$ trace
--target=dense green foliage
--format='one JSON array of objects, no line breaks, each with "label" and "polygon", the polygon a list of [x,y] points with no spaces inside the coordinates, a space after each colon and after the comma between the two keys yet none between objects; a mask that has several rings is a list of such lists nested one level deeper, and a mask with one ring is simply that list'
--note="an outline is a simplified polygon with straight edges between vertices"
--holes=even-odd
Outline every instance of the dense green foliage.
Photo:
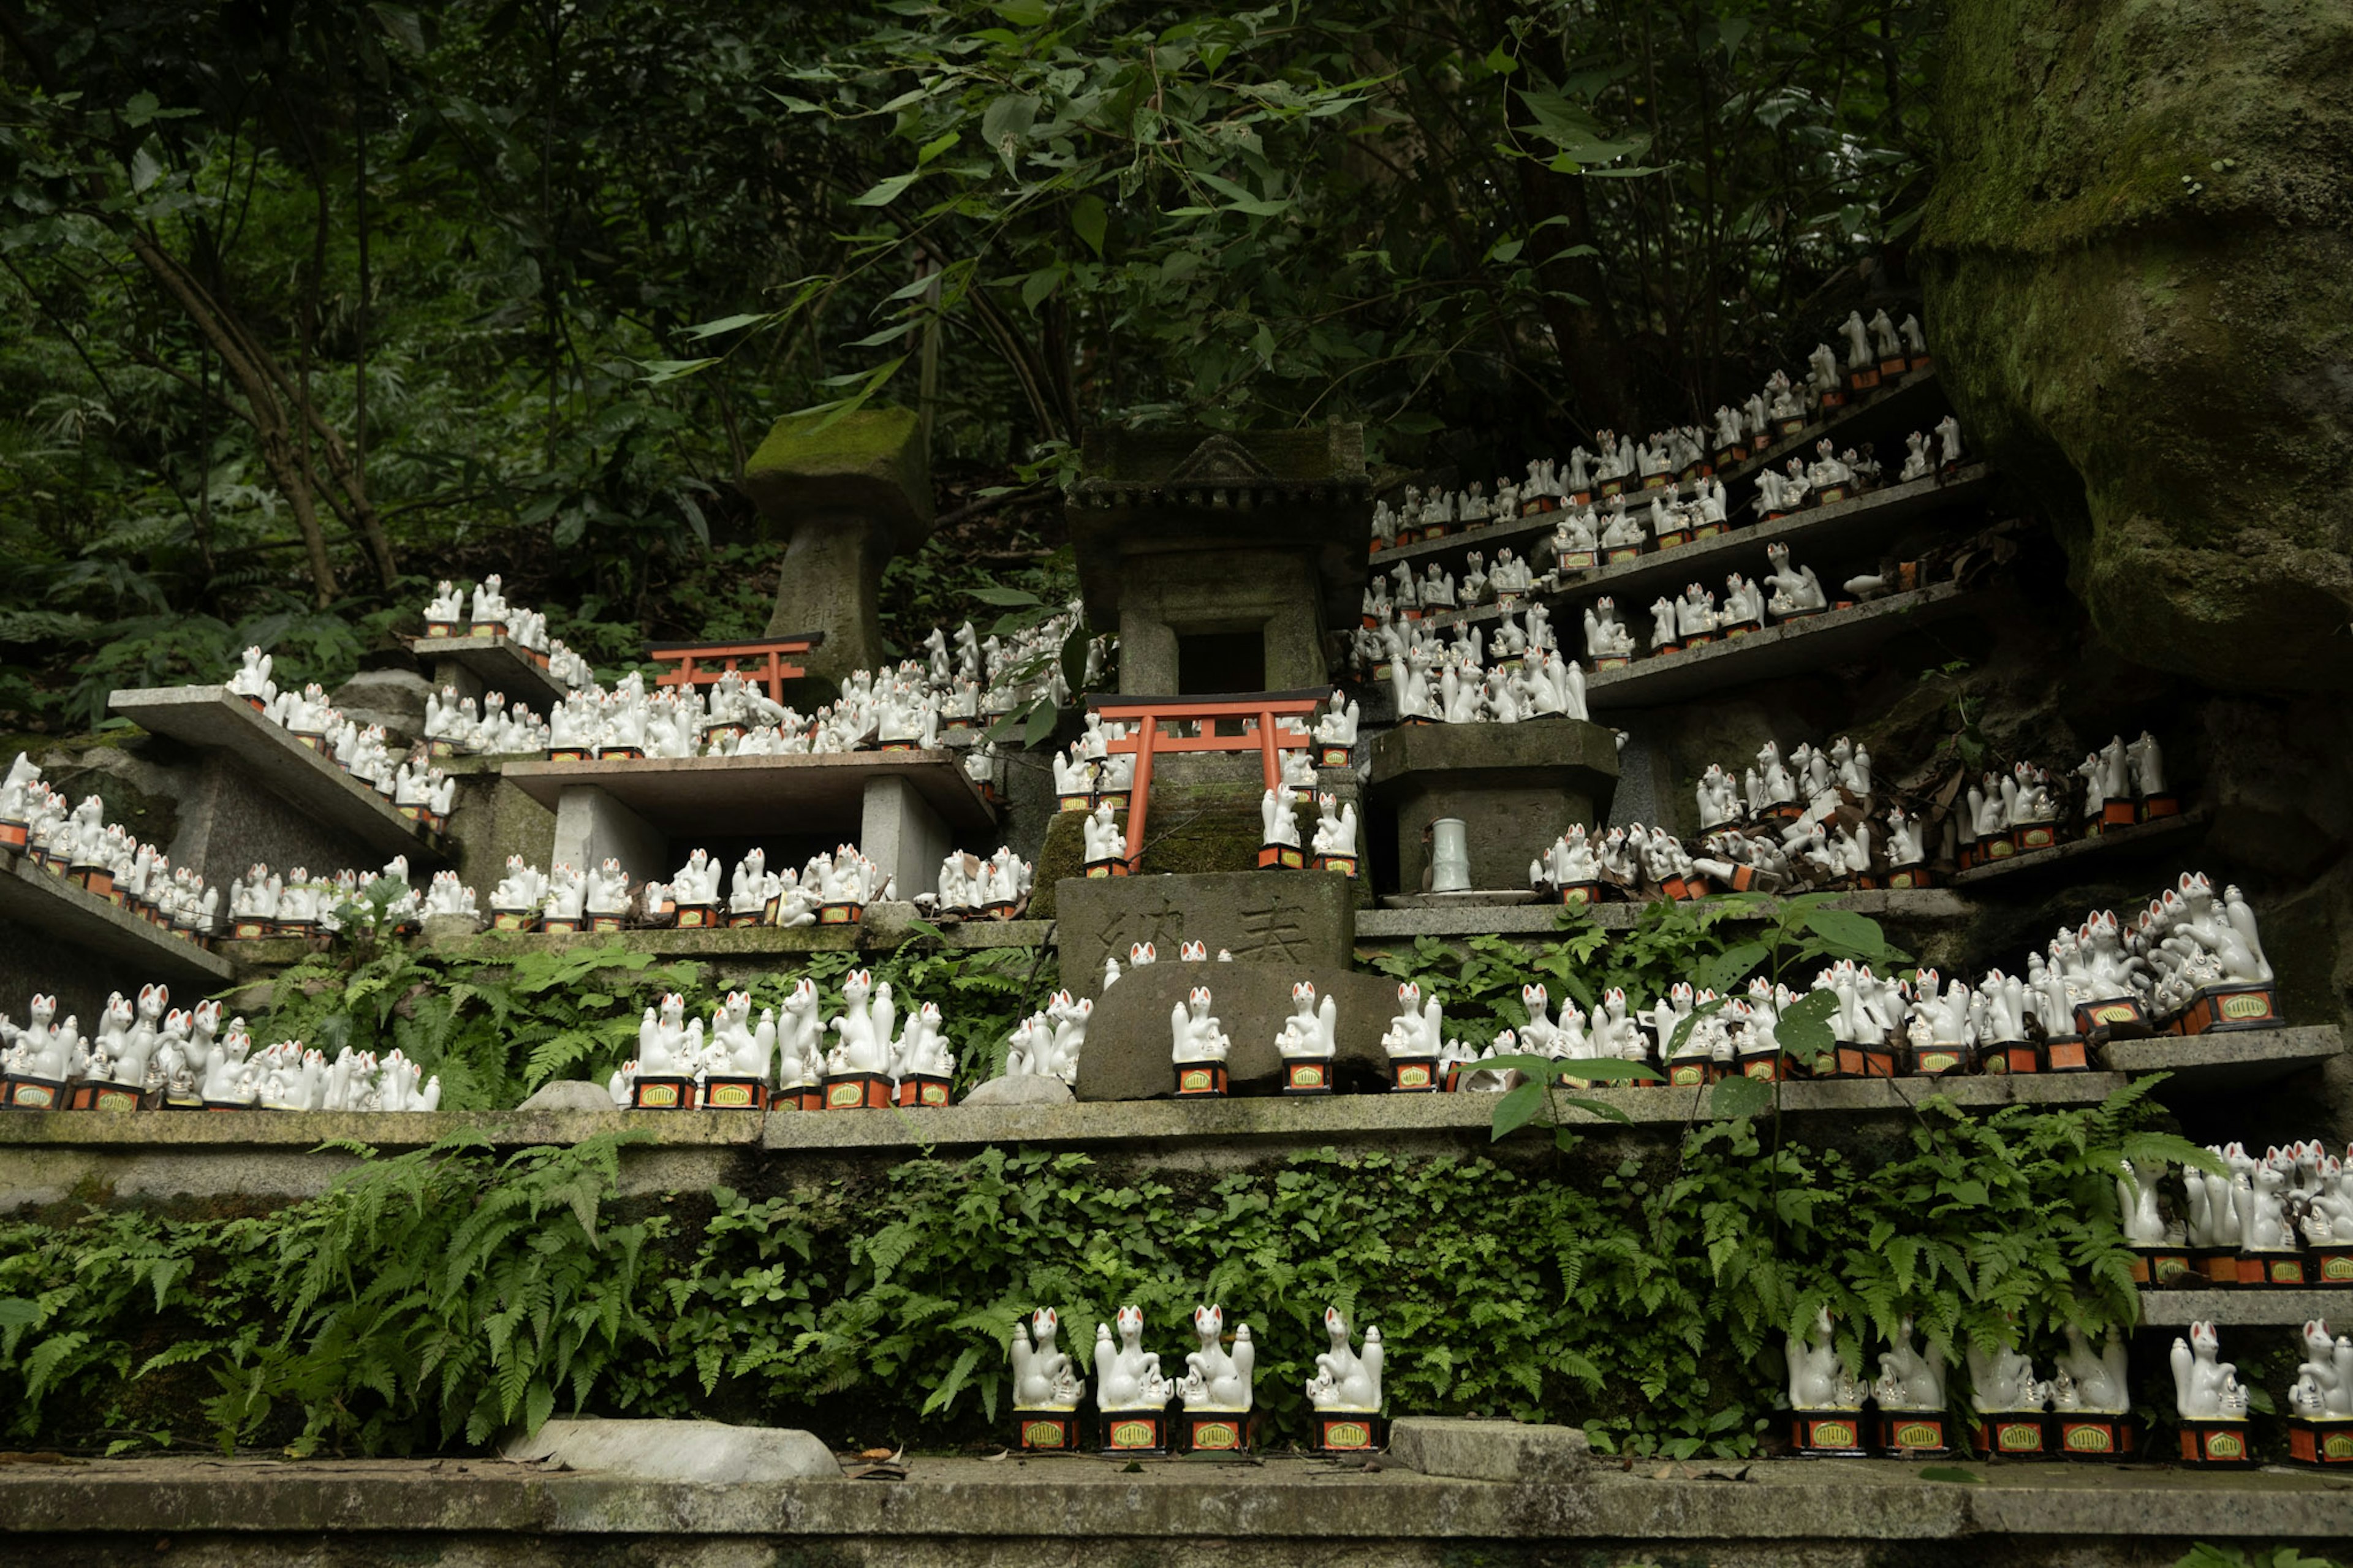
[{"label": "dense green foliage", "polygon": [[2146,1115],[2137,1089],[2086,1111],[2005,1110],[1980,1121],[1930,1103],[1901,1145],[1870,1160],[1789,1144],[1769,1157],[1746,1118],[1698,1127],[1679,1150],[1621,1159],[1588,1184],[1482,1160],[1322,1152],[1249,1173],[1141,1174],[1047,1151],[903,1163],[873,1181],[805,1182],[766,1197],[720,1190],[702,1203],[614,1204],[615,1140],[497,1157],[470,1134],[427,1152],[369,1161],[323,1196],[262,1217],[178,1222],[115,1207],[0,1226],[0,1376],[16,1439],[75,1445],[258,1441],[385,1452],[480,1443],[508,1425],[576,1407],[652,1415],[712,1414],[814,1426],[838,1442],[979,1438],[1005,1408],[1005,1342],[1014,1318],[1041,1301],[1058,1307],[1067,1348],[1087,1363],[1096,1323],[1124,1301],[1143,1305],[1163,1351],[1181,1342],[1191,1304],[1217,1300],[1257,1333],[1260,1405],[1293,1437],[1327,1300],[1385,1330],[1391,1407],[1580,1422],[1608,1447],[1676,1455],[1750,1453],[1777,1398],[1781,1334],[1830,1306],[1852,1367],[1906,1315],[1946,1343],[2048,1342],[2064,1322],[2098,1330],[2136,1310],[2110,1182],[2121,1152],[2174,1152],[2178,1141],[2134,1131]]},{"label": "dense green foliage", "polygon": [[892,584],[898,640],[974,608],[964,589],[992,583],[1044,588],[1069,442],[1101,424],[1371,422],[1377,456],[1482,478],[1599,426],[1690,418],[1813,339],[1876,262],[1896,273],[1924,164],[1926,0],[1369,0],[1208,11],[1157,0],[906,0],[873,6],[759,8],[656,0],[114,4],[32,3],[0,10],[0,541],[15,565],[0,598],[0,723],[54,728],[89,721],[112,686],[211,676],[248,639],[277,649],[281,677],[334,679],[413,619],[430,577],[503,570],[512,594],[608,670],[649,634],[722,637],[760,621],[776,562],[733,481],[774,415],[874,395],[923,409],[950,531]]}]

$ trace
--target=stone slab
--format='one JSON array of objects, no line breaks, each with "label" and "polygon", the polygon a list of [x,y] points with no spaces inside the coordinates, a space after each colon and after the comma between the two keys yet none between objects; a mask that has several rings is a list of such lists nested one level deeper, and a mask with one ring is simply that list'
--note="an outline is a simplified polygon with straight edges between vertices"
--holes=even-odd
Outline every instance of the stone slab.
[{"label": "stone slab", "polygon": [[[1640,658],[1626,667],[1589,674],[1587,688],[1588,707],[1597,713],[1682,701],[1746,683],[1813,672],[1862,655],[1912,626],[1967,609],[1968,590],[1957,584],[1944,583],[1767,627],[1758,632],[1681,653]],[[1621,616],[1640,627],[1637,616],[1647,619],[1647,610],[1621,605]]]},{"label": "stone slab", "polygon": [[[726,965],[731,960],[749,964],[839,951],[888,952],[914,935],[915,905],[902,901],[869,904],[860,924],[836,927],[642,928],[610,934],[480,931],[460,918],[427,921],[425,942],[438,953],[494,962],[501,958],[611,945],[667,959],[691,959]],[[1050,938],[1053,923],[1042,920],[932,921],[951,949],[1040,946]],[[241,979],[262,977],[308,956],[312,944],[299,938],[224,942],[221,952]]]},{"label": "stone slab", "polygon": [[1967,887],[2028,877],[2065,868],[2084,858],[2119,858],[2177,847],[2203,834],[2211,822],[2211,808],[2201,804],[2174,816],[2105,831],[2097,837],[2073,839],[2044,848],[2021,852],[1956,873],[1949,879],[1955,886]]},{"label": "stone slab", "polygon": [[114,691],[109,709],[153,733],[168,736],[202,750],[227,753],[291,807],[385,855],[406,854],[417,872],[448,863],[450,852],[444,838],[406,817],[372,789],[349,776],[330,759],[301,744],[282,727],[268,721],[241,699],[217,685]]},{"label": "stone slab", "polygon": [[[174,984],[194,983],[206,990],[218,988],[235,978],[231,961],[139,918],[37,865],[28,857],[0,848],[0,918],[20,923],[37,943],[57,942],[92,953],[121,966],[126,994],[132,984],[159,979]],[[9,998],[0,1005],[14,1007],[19,999]]]},{"label": "stone slab", "polygon": [[1124,967],[1134,943],[1152,942],[1163,963],[1176,960],[1182,940],[1203,941],[1212,960],[1221,948],[1239,961],[1345,968],[1352,962],[1355,911],[1350,879],[1338,874],[1293,871],[1247,871],[1098,879],[1063,879],[1055,886],[1058,942],[1062,982],[1076,994],[1092,994],[1099,988],[1106,957],[1116,954]]},{"label": "stone slab", "polygon": [[1268,1095],[1279,1090],[1282,1068],[1273,1042],[1293,1010],[1292,985],[1303,979],[1337,1003],[1334,1080],[1345,1091],[1371,1094],[1386,1085],[1387,1058],[1378,1042],[1396,1010],[1394,982],[1334,965],[1279,965],[1239,962],[1168,963],[1133,969],[1098,998],[1089,1024],[1075,1088],[1081,1101],[1134,1101],[1173,1094],[1172,1009],[1184,1005],[1193,987],[1209,988],[1212,1012],[1233,1044],[1227,1064],[1231,1093]]},{"label": "stone slab", "polygon": [[976,1086],[960,1103],[973,1107],[1010,1107],[1071,1104],[1076,1100],[1071,1088],[1060,1079],[1050,1075],[1024,1074],[996,1079]]},{"label": "stone slab", "polygon": [[480,682],[483,692],[501,692],[512,700],[520,701],[543,720],[568,692],[563,682],[537,664],[522,647],[504,636],[410,638],[411,652],[436,669],[435,679],[441,679],[438,667],[443,660],[458,666]]},{"label": "stone slab", "polygon": [[841,1467],[827,1446],[812,1433],[797,1429],[740,1426],[702,1420],[556,1419],[545,1422],[537,1433],[508,1444],[501,1456],[512,1461],[642,1481],[733,1486],[841,1478]]},{"label": "stone slab", "polygon": [[[1810,455],[1816,443],[1826,435],[1833,437],[1841,450],[1863,439],[1900,438],[1913,430],[1929,430],[1947,405],[1934,366],[1903,375],[1849,401],[1834,411],[1814,417],[1794,436],[1775,439],[1767,447],[1723,472],[1728,484],[1750,479],[1768,463],[1778,465],[1792,456]],[[1900,449],[1893,447],[1880,454],[1883,461],[1892,457],[1900,461]]]},{"label": "stone slab", "polygon": [[[1399,906],[1357,912],[1356,930],[1359,942],[1407,940],[1416,936],[1528,935],[1557,933],[1562,928],[1563,907],[1557,904],[1486,904],[1419,905],[1401,899],[1383,901]],[[1970,900],[1942,889],[1868,890],[1841,894],[1828,907],[1862,912],[1875,919],[1913,922],[1966,922],[1981,912]],[[1587,908],[1584,916],[1604,930],[1629,930],[1640,921],[1644,903],[1607,902]]]},{"label": "stone slab", "polygon": [[[1582,574],[1572,579],[1556,598],[1572,603],[1605,594],[1613,597],[1628,619],[1662,593],[1677,594],[1691,581],[1718,589],[1729,571],[1761,579],[1768,568],[1764,551],[1768,543],[1787,542],[1797,563],[1818,566],[1825,590],[1834,594],[1850,572],[1831,573],[1830,560],[1861,558],[1868,546],[1874,564],[1879,548],[1895,538],[1901,524],[1989,498],[1997,484],[1993,468],[1981,463],[1967,467],[1950,479],[1930,477],[1860,494],[1842,501],[1811,507],[1770,521],[1757,521],[1718,535]],[[1649,505],[1646,498],[1629,498],[1629,511]]]},{"label": "stone slab", "polygon": [[[1920,1464],[1874,1460],[1596,1466],[1573,1477],[1506,1484],[1280,1457],[1248,1463],[911,1458],[904,1480],[819,1479],[722,1486],[555,1472],[494,1460],[224,1459],[214,1456],[0,1466],[0,1527],[24,1561],[117,1541],[149,1555],[168,1536],[175,1562],[282,1561],[298,1538],[307,1558],[340,1537],[385,1555],[460,1563],[564,1563],[611,1545],[672,1563],[765,1564],[805,1560],[809,1547],[776,1539],[824,1537],[828,1562],[900,1565],[1023,1560],[1306,1564],[1440,1564],[1483,1557],[1480,1542],[1575,1543],[1595,1562],[1696,1561],[1843,1567],[1887,1562],[2157,1564],[2178,1561],[2191,1541],[2337,1549],[2353,1533],[2353,1490],[2337,1478],[2308,1474],[1962,1463],[1980,1485],[1926,1479]],[[243,1543],[242,1557],[195,1556],[217,1537]]]},{"label": "stone slab", "polygon": [[1400,1416],[1391,1422],[1389,1455],[1409,1469],[1429,1476],[1523,1484],[1570,1481],[1591,1463],[1590,1444],[1583,1428],[1483,1418]]},{"label": "stone slab", "polygon": [[984,832],[995,826],[996,814],[964,773],[957,754],[944,751],[568,762],[537,761],[506,763],[501,776],[543,805],[554,806],[567,787],[592,784],[673,838],[712,830],[733,836],[776,834],[852,836],[862,823],[868,782],[879,779],[906,779],[954,831]]},{"label": "stone slab", "polygon": [[2212,1032],[2194,1037],[2159,1037],[2143,1040],[2110,1042],[2102,1048],[2109,1068],[2136,1075],[2164,1071],[2173,1076],[2171,1087],[2184,1089],[2238,1089],[2267,1083],[2297,1071],[2323,1066],[2343,1054],[2342,1033],[2335,1026],[2306,1026],[2274,1029]]},{"label": "stone slab", "polygon": [[2140,1327],[2147,1329],[2183,1329],[2195,1321],[2210,1321],[2222,1327],[2275,1327],[2296,1330],[2307,1321],[2327,1320],[2337,1333],[2353,1332],[2353,1289],[2339,1288],[2291,1289],[2243,1288],[2224,1289],[2144,1289],[2139,1292]]}]

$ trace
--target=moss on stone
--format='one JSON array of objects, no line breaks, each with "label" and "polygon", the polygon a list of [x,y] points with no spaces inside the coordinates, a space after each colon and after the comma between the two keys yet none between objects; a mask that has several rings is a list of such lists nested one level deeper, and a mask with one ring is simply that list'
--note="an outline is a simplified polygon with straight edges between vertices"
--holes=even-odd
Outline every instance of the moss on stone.
[{"label": "moss on stone", "polygon": [[2102,0],[2057,12],[2027,0],[1957,0],[1943,57],[1939,118],[1947,154],[1920,229],[1930,339],[1968,437],[2054,510],[2076,587],[2105,637],[2137,659],[2229,686],[2342,687],[2353,683],[2353,640],[2338,635],[2353,606],[2353,13],[2333,0]]},{"label": "moss on stone", "polygon": [[745,466],[743,487],[765,514],[786,522],[807,511],[834,510],[858,512],[889,527],[898,551],[912,548],[928,530],[932,518],[931,480],[917,414],[899,407],[868,407],[831,419],[820,415],[794,415],[779,418]]}]

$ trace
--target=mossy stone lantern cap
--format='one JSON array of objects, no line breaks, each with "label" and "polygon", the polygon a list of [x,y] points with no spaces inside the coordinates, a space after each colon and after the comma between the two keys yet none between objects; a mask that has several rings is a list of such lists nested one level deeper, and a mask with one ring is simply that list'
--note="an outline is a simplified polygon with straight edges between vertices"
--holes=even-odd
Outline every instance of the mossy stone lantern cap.
[{"label": "mossy stone lantern cap", "polygon": [[1082,440],[1082,478],[1066,504],[1088,620],[1094,629],[1120,634],[1121,692],[1134,695],[1305,689],[1328,683],[1325,632],[1355,624],[1366,578],[1370,495],[1360,426],[1334,424],[1314,429],[1261,433],[1095,431]]},{"label": "mossy stone lantern cap", "polygon": [[837,687],[851,671],[881,666],[885,658],[879,626],[879,581],[884,564],[893,556],[917,550],[934,527],[931,483],[918,416],[903,407],[860,408],[829,422],[820,414],[781,417],[746,464],[741,488],[788,543],[767,637],[821,631],[824,640],[800,661],[814,675]]}]

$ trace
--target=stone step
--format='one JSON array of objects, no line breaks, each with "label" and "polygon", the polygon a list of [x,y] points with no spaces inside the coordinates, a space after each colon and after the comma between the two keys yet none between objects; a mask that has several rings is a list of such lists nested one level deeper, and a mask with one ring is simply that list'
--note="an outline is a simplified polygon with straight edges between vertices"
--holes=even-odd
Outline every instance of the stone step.
[{"label": "stone step", "polygon": [[0,1467],[0,1523],[24,1561],[83,1560],[99,1542],[162,1540],[206,1563],[336,1555],[333,1542],[387,1557],[454,1561],[491,1554],[534,1563],[631,1551],[685,1566],[771,1561],[781,1527],[816,1556],[920,1568],[1002,1560],[1387,1564],[1558,1560],[1559,1542],[1573,1539],[1579,1562],[1736,1561],[1759,1568],[1894,1561],[2038,1565],[2100,1562],[2172,1563],[2195,1541],[2245,1547],[2353,1539],[2353,1488],[2323,1474],[2074,1465],[1871,1460],[1600,1461],[1491,1480],[1422,1475],[1392,1459],[1372,1466],[1283,1456],[1258,1459],[1106,1462],[1088,1458],[905,1458],[903,1479],[822,1479],[716,1486],[556,1470],[495,1459],[132,1458]]},{"label": "stone step", "polygon": [[[564,683],[541,666],[520,645],[504,636],[464,637],[444,638],[422,637],[409,639],[412,652],[431,669],[434,684],[458,683],[461,695],[480,696],[483,692],[497,692],[527,707],[543,719],[569,693]],[[457,681],[445,665],[453,667],[470,679]]]},{"label": "stone step", "polygon": [[[357,1143],[389,1151],[420,1148],[459,1130],[480,1130],[494,1145],[567,1144],[621,1130],[642,1133],[645,1145],[623,1151],[622,1190],[633,1194],[690,1190],[744,1180],[773,1161],[888,1161],[1015,1144],[1143,1156],[1178,1154],[1189,1163],[1233,1167],[1279,1159],[1296,1151],[1352,1144],[1420,1154],[1487,1151],[1495,1096],[1367,1093],[1315,1098],[1276,1097],[840,1111],[537,1111],[406,1113],[146,1112],[127,1116],[46,1111],[0,1112],[0,1211],[58,1202],[90,1183],[120,1197],[305,1196],[322,1190],[354,1159],[329,1144]],[[1822,1131],[1911,1114],[1932,1095],[1980,1113],[2007,1105],[2075,1106],[2098,1103],[2130,1081],[2121,1071],[2050,1075],[1798,1081],[1782,1085],[1783,1115]],[[1707,1089],[1657,1086],[1580,1091],[1625,1113],[1631,1137],[1672,1137],[1710,1115]],[[2216,1045],[2202,1089],[2263,1082],[2280,1070],[2275,1058],[2244,1059],[2263,1035],[2295,1037],[2308,1064],[2342,1052],[2340,1031],[2323,1027],[2196,1037]],[[1546,1128],[1533,1124],[1503,1142],[1505,1152],[1548,1153]],[[1612,1132],[1620,1123],[1564,1106],[1562,1121],[1589,1132]]]},{"label": "stone step", "polygon": [[160,979],[171,984],[194,983],[209,991],[235,979],[233,961],[138,917],[37,864],[29,856],[0,848],[0,919],[15,921],[44,944],[52,941],[120,963],[128,984]]},{"label": "stone step", "polygon": [[2245,1287],[2221,1289],[2143,1289],[2139,1296],[2143,1329],[2180,1329],[2198,1321],[2211,1321],[2221,1327],[2276,1327],[2295,1329],[2309,1321],[2326,1320],[2339,1333],[2353,1332],[2353,1288],[2333,1287],[2305,1289]]},{"label": "stone step", "polygon": [[444,837],[406,817],[372,788],[344,773],[332,759],[301,744],[290,731],[262,717],[243,699],[216,685],[114,691],[109,708],[153,733],[171,737],[203,751],[227,754],[292,808],[385,856],[406,854],[416,875],[449,862],[451,851]]},{"label": "stone step", "polygon": [[1943,583],[1797,620],[1777,623],[1758,631],[1679,653],[1641,657],[1624,668],[1592,672],[1587,682],[1587,704],[1597,715],[1627,709],[1651,707],[1717,693],[1729,687],[1816,671],[1862,655],[1888,639],[1923,623],[1966,611],[1968,591],[1957,584]]},{"label": "stone step", "polygon": [[1977,887],[1990,883],[2030,880],[2041,874],[2071,868],[2086,857],[2116,858],[2182,847],[2202,836],[2211,821],[2211,808],[2201,805],[2177,815],[2131,826],[2108,828],[2096,837],[2068,840],[2045,848],[2023,851],[1949,875],[1948,881],[1957,887]]}]

